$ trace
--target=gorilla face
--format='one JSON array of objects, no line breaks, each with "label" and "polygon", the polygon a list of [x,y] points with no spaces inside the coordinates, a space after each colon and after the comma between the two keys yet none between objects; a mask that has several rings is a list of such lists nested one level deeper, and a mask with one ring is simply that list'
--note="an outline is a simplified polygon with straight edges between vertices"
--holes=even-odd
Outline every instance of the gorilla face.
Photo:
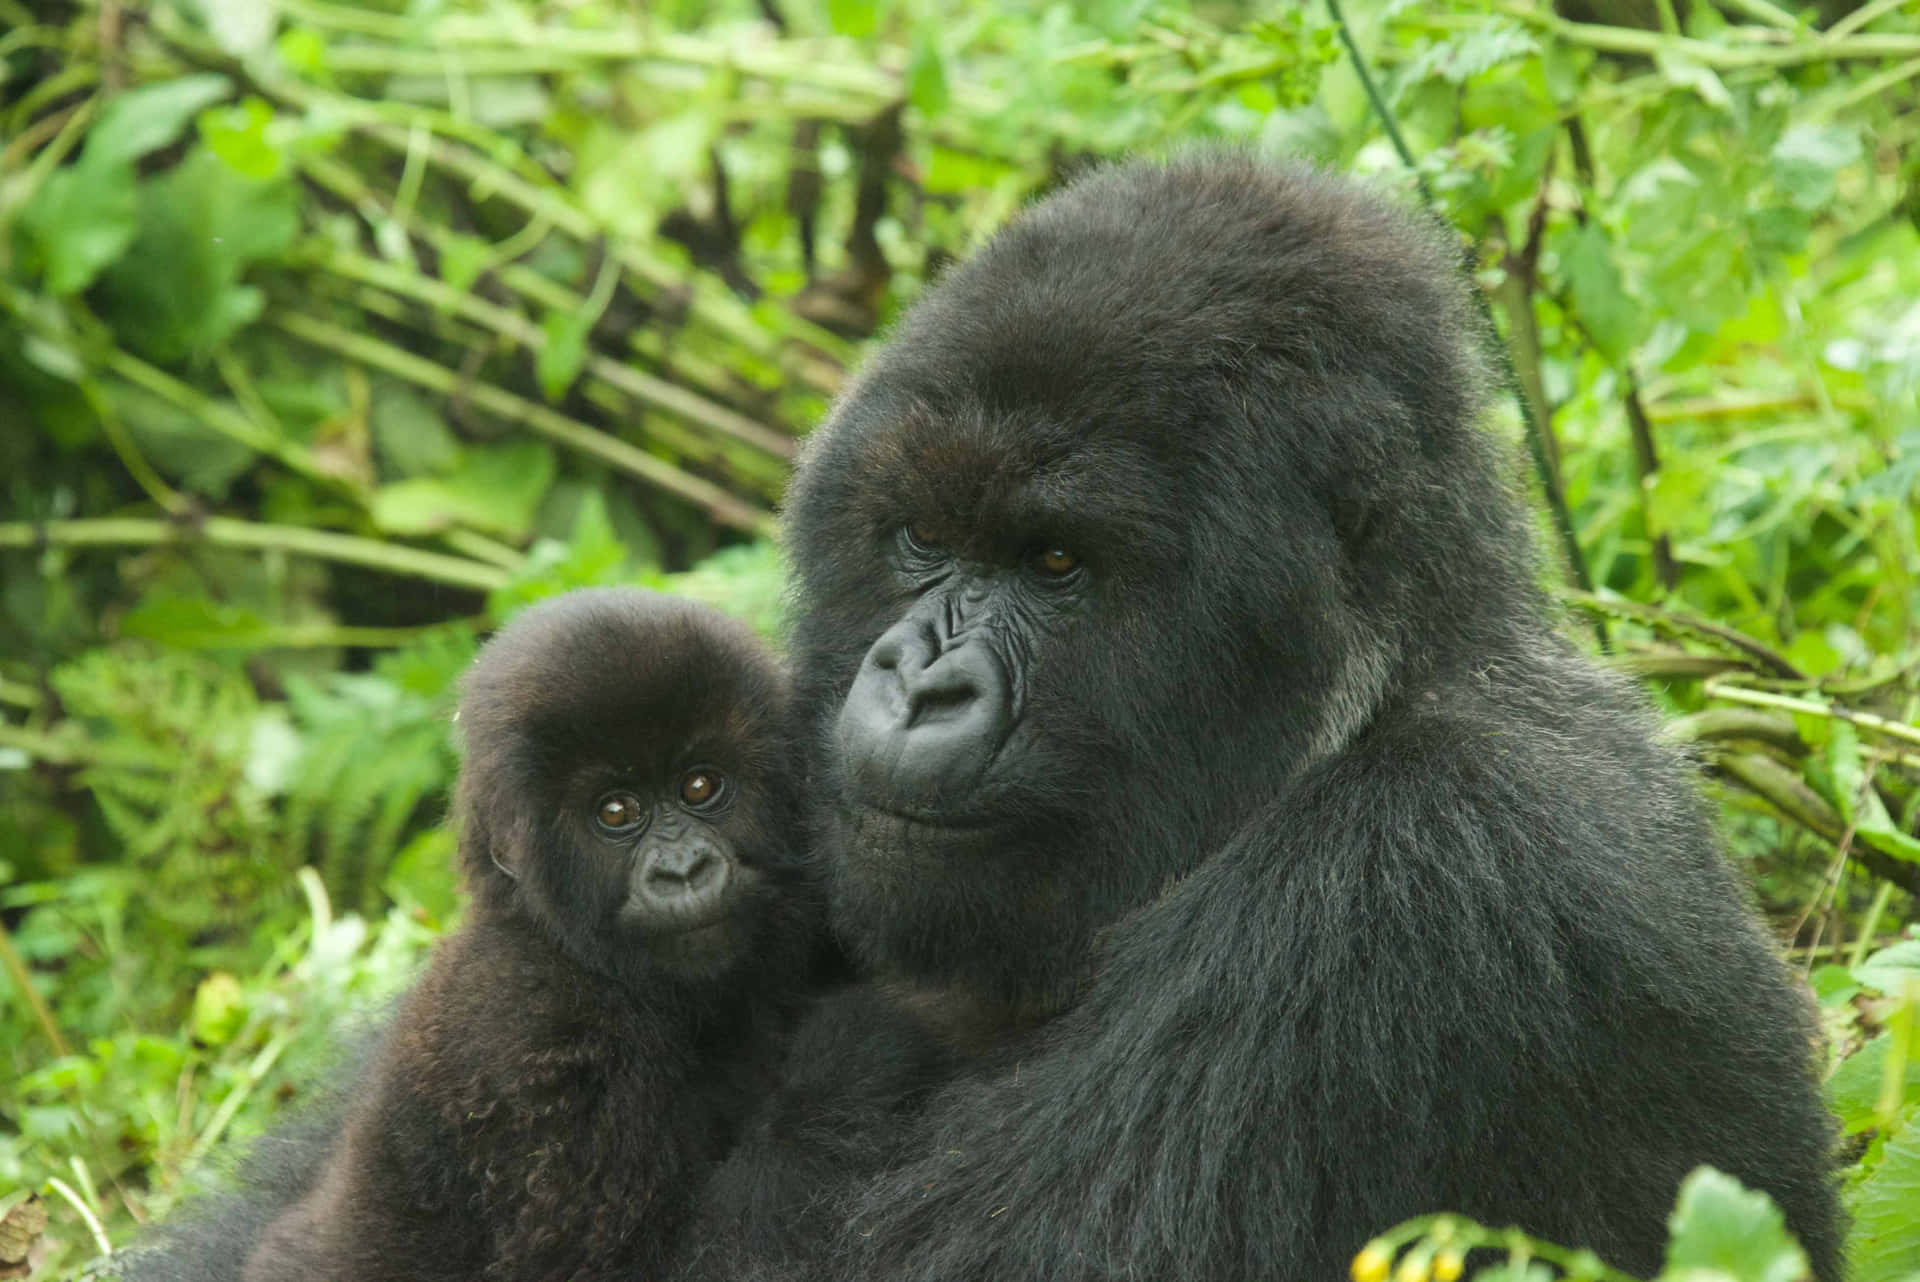
[{"label": "gorilla face", "polygon": [[[817,735],[815,776],[839,858],[831,879],[836,928],[880,972],[1044,1011],[1069,997],[1099,930],[1182,874],[1306,763],[1342,748],[1421,666],[1513,593],[1519,533],[1504,494],[1459,494],[1456,478],[1494,476],[1473,423],[1481,383],[1447,245],[1410,234],[1402,216],[1309,171],[1215,163],[1092,176],[1018,220],[920,301],[811,443],[787,505],[797,587],[798,707]],[[1466,533],[1435,549],[1420,533],[1437,520]]]},{"label": "gorilla face", "polygon": [[690,603],[631,590],[581,591],[534,606],[490,641],[464,682],[461,718],[468,748],[460,795],[467,834],[461,850],[470,883],[495,918],[528,917],[580,965],[647,991],[669,976],[680,988],[723,984],[791,927],[794,836],[798,822],[784,678],[763,646],[743,626]]},{"label": "gorilla face", "polygon": [[[848,538],[866,591],[851,595],[832,694],[819,710],[841,859],[833,882],[837,922],[866,960],[924,981],[959,981],[994,1001],[1049,1006],[1069,993],[1090,933],[1183,867],[1173,852],[1194,850],[1222,808],[1202,784],[1207,763],[1168,745],[1184,708],[1209,701],[1199,683],[1180,679],[1185,649],[1219,647],[1218,639],[1176,621],[1186,611],[1188,544],[1154,509],[1175,494],[1176,479],[1124,441],[1103,449],[1075,449],[1070,433],[1032,419],[887,402],[848,406],[848,424],[872,414],[890,423],[872,439],[892,442],[853,466],[852,484],[834,506],[869,515]],[[1217,742],[1221,787],[1232,752],[1230,727]]]}]

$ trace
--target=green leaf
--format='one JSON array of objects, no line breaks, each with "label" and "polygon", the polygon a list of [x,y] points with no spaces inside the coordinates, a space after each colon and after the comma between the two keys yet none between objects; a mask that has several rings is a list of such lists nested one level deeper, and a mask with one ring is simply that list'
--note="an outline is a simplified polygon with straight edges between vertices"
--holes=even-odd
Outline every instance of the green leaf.
[{"label": "green leaf", "polygon": [[827,15],[830,26],[836,34],[856,39],[863,39],[874,34],[878,26],[880,14],[880,6],[870,0],[827,0]]},{"label": "green leaf", "polygon": [[516,571],[508,583],[488,596],[488,612],[496,623],[503,623],[527,606],[552,595],[582,587],[605,585],[631,581],[625,570],[627,552],[614,530],[601,495],[597,491],[589,493],[581,503],[568,542],[549,539],[537,540],[520,569]]},{"label": "green leaf", "polygon": [[259,291],[239,282],[248,263],[279,254],[290,245],[299,227],[291,185],[244,177],[202,145],[169,172],[145,184],[140,195],[140,229],[133,248],[109,268],[102,282],[117,331],[157,363],[169,363],[210,351],[259,314],[263,301]]},{"label": "green leaf", "polygon": [[1670,1221],[1665,1273],[1674,1274],[1700,1270],[1746,1282],[1796,1282],[1809,1276],[1808,1257],[1786,1229],[1783,1214],[1764,1193],[1748,1190],[1735,1179],[1707,1166],[1695,1169],[1683,1183]]},{"label": "green leaf", "polygon": [[175,141],[197,112],[228,95],[232,86],[226,76],[203,72],[130,89],[111,99],[89,132],[85,152],[85,164],[129,163]]},{"label": "green leaf", "polygon": [[382,382],[374,391],[369,417],[371,434],[383,475],[398,479],[453,472],[465,458],[463,446],[431,402],[404,383]]},{"label": "green leaf", "polygon": [[527,533],[539,503],[554,478],[556,466],[552,448],[540,442],[515,442],[469,448],[458,469],[443,477],[422,477],[381,487],[372,498],[371,511],[376,524],[385,532],[412,535],[434,533],[457,524],[518,539]]},{"label": "green leaf", "polygon": [[1436,77],[1458,86],[1503,63],[1532,55],[1539,51],[1539,43],[1533,35],[1515,23],[1500,18],[1479,23],[1459,36],[1435,43],[1413,59],[1406,76],[1408,82]]},{"label": "green leaf", "polygon": [[39,256],[47,290],[56,295],[71,295],[84,289],[133,242],[137,229],[138,200],[131,163],[85,163],[53,172],[33,195],[20,215],[20,229]]},{"label": "green leaf", "polygon": [[1857,804],[1863,797],[1866,786],[1857,732],[1851,724],[1836,720],[1832,725],[1825,755],[1825,760],[1831,783],[1828,797],[1845,820],[1852,821],[1855,817]]},{"label": "green leaf", "polygon": [[452,831],[443,826],[428,829],[418,834],[399,851],[389,868],[383,888],[396,902],[417,904],[439,922],[444,923],[454,918],[459,906],[453,870],[456,841]]},{"label": "green leaf", "polygon": [[1909,1110],[1899,1133],[1886,1143],[1878,1166],[1854,1189],[1849,1201],[1853,1221],[1847,1249],[1850,1282],[1900,1282],[1920,1274],[1920,1110]]},{"label": "green leaf", "polygon": [[782,626],[786,576],[785,563],[775,542],[759,541],[721,549],[689,570],[674,574],[649,576],[648,582],[661,590],[706,604],[743,620],[770,638],[778,635]]},{"label": "green leaf", "polygon": [[1715,72],[1708,66],[1685,54],[1677,52],[1663,46],[1655,51],[1654,62],[1663,77],[1672,85],[1689,90],[1715,110],[1728,111],[1733,105],[1733,99]]},{"label": "green leaf", "polygon": [[916,35],[913,51],[907,67],[906,80],[908,101],[924,115],[933,116],[945,110],[950,98],[948,82],[944,60],[939,48],[936,28],[930,25],[922,27]]},{"label": "green leaf", "polygon": [[1862,160],[1863,150],[1859,137],[1853,130],[1840,126],[1816,126],[1802,123],[1791,126],[1773,147],[1770,158],[1774,180],[1790,204],[1805,211],[1826,207],[1835,197],[1837,171]]},{"label": "green leaf", "polygon": [[[132,386],[115,385],[110,394],[123,422],[144,455],[160,471],[193,492],[215,499],[223,498],[231,484],[255,461],[253,450],[207,427],[198,417]],[[228,409],[238,408],[222,402]]]},{"label": "green leaf", "polygon": [[268,180],[280,177],[287,169],[284,149],[269,139],[269,129],[275,121],[275,113],[269,104],[257,97],[249,97],[240,105],[204,113],[199,121],[199,134],[209,149],[236,172],[253,179]]},{"label": "green leaf", "polygon": [[258,0],[192,0],[192,7],[198,11],[202,21],[222,51],[233,57],[242,58],[264,52],[273,42],[278,22],[278,6]]},{"label": "green leaf", "polygon": [[193,1000],[190,1026],[193,1038],[206,1045],[219,1046],[228,1043],[244,1024],[247,1014],[245,994],[237,978],[225,971],[215,971],[207,976],[196,988]]},{"label": "green leaf", "polygon": [[272,631],[265,619],[245,608],[217,603],[204,597],[157,592],[148,595],[123,615],[120,621],[121,634],[180,649],[245,649],[260,645]]},{"label": "green leaf", "polygon": [[1687,455],[1670,456],[1659,470],[1645,480],[1647,519],[1655,533],[1687,528],[1699,512],[1712,478]]},{"label": "green leaf", "polygon": [[946,194],[989,190],[1010,177],[1019,175],[1016,167],[1002,160],[948,148],[935,144],[931,149],[925,180],[926,192]]},{"label": "green leaf", "polygon": [[1566,235],[1559,247],[1560,269],[1572,297],[1573,309],[1582,326],[1609,361],[1619,364],[1646,333],[1641,309],[1624,289],[1607,234],[1593,221]]},{"label": "green leaf", "polygon": [[1830,964],[1817,967],[1809,977],[1809,984],[1819,1004],[1824,1007],[1837,1006],[1849,1000],[1860,991],[1861,987],[1847,967]]},{"label": "green leaf", "polygon": [[450,233],[439,247],[438,271],[443,282],[455,290],[463,292],[469,289],[483,272],[493,263],[495,256],[492,246],[477,238],[459,233]]},{"label": "green leaf", "polygon": [[1877,951],[1851,970],[1852,977],[1862,984],[1884,994],[1897,996],[1906,991],[1906,985],[1920,983],[1920,940],[1906,940]]},{"label": "green leaf", "polygon": [[560,400],[577,377],[586,359],[589,335],[595,318],[582,309],[548,311],[542,322],[542,342],[536,357],[536,375],[549,402]]},{"label": "green leaf", "polygon": [[[1828,1080],[1826,1095],[1845,1132],[1854,1133],[1881,1124],[1881,1101],[1886,1089],[1889,1060],[1895,1039],[1886,1033],[1870,1040],[1841,1063]],[[1896,1094],[1905,1105],[1920,1103],[1920,1056],[1909,1056],[1903,1068],[1895,1071],[1901,1075],[1896,1085]]]}]

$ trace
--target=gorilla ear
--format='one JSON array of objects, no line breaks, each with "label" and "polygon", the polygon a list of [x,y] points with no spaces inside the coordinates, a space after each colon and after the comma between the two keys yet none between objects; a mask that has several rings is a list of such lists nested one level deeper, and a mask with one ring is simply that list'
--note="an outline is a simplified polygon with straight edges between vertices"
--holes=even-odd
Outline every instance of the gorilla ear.
[{"label": "gorilla ear", "polygon": [[459,844],[456,859],[460,871],[470,890],[478,891],[499,873],[509,883],[518,882],[521,877],[530,826],[518,806],[478,785],[471,779],[465,781],[459,801]]}]

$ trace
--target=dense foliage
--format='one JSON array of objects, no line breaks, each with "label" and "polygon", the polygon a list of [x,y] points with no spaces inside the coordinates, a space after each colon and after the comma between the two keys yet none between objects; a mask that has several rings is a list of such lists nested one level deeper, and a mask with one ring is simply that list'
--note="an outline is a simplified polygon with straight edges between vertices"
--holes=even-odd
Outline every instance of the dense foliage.
[{"label": "dense foliage", "polygon": [[[1333,9],[1205,4],[660,3],[252,0],[0,2],[0,962],[0,1055],[0,1278],[27,1252],[59,1276],[176,1202],[220,1140],[258,1129],[322,1067],[343,1017],[379,1009],[455,911],[442,816],[453,767],[448,694],[482,632],[541,595],[596,581],[656,582],[778,626],[780,565],[766,538],[796,442],[899,303],[1022,202],[1100,156],[1226,138],[1379,175],[1459,228],[1515,364],[1508,430],[1525,443],[1575,622],[1652,686],[1724,803],[1730,847],[1826,1013],[1861,1282],[1920,1275],[1920,939],[1911,938],[1920,867],[1920,13],[1909,3],[1392,1]],[[1770,1207],[1702,1176],[1677,1208],[1674,1268],[1786,1280],[1797,1268]],[[1454,1273],[1476,1230],[1449,1221],[1411,1226],[1360,1263],[1413,1282]],[[1505,1238],[1516,1279],[1552,1262],[1599,1278],[1600,1263]]]}]

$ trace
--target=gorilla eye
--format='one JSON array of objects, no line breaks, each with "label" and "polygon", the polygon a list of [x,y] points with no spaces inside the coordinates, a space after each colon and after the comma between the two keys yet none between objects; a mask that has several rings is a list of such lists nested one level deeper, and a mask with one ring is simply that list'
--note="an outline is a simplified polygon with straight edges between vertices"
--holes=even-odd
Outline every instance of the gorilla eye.
[{"label": "gorilla eye", "polygon": [[900,540],[909,551],[924,556],[937,554],[941,549],[937,540],[924,524],[911,522],[901,527],[899,534]]},{"label": "gorilla eye", "polygon": [[645,813],[639,799],[630,793],[617,792],[605,795],[596,803],[595,822],[603,832],[612,835],[623,835],[633,832],[644,823]]},{"label": "gorilla eye", "polygon": [[693,809],[709,809],[716,805],[726,792],[726,782],[724,776],[713,770],[705,767],[692,769],[684,775],[680,783],[679,794],[683,803]]},{"label": "gorilla eye", "polygon": [[1044,575],[1054,578],[1063,578],[1073,573],[1080,565],[1079,559],[1070,551],[1062,547],[1050,546],[1038,551],[1033,558],[1034,567]]}]

